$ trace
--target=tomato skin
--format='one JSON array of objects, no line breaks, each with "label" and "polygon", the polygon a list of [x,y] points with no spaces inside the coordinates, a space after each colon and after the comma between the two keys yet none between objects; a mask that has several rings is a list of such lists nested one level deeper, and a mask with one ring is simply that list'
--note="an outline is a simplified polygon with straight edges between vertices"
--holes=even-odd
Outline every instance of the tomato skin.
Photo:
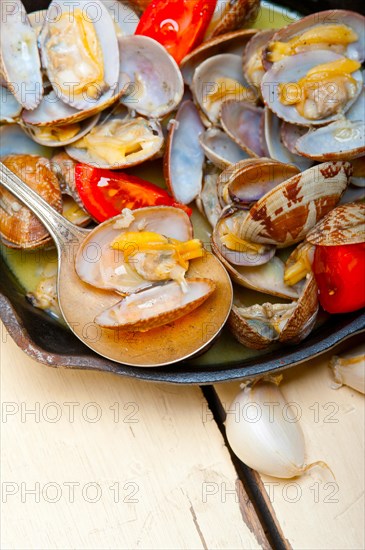
[{"label": "tomato skin", "polygon": [[324,310],[330,313],[343,313],[357,310],[365,306],[365,243],[336,246],[317,246],[314,254],[313,271],[319,290],[319,301]]},{"label": "tomato skin", "polygon": [[206,30],[213,15],[216,5],[216,0],[153,0],[149,5],[143,14],[137,27],[135,34],[148,36],[154,39],[164,46],[178,64],[185,56],[190,51],[202,41]]},{"label": "tomato skin", "polygon": [[82,164],[77,164],[75,168],[75,184],[79,195],[86,209],[89,213],[96,221],[101,222],[105,221],[121,213],[124,208],[136,209],[148,206],[161,206],[161,205],[178,207],[183,210],[189,215],[193,212],[190,208],[175,201],[166,191],[155,185],[140,178],[121,172],[114,172],[110,170],[106,170]]}]

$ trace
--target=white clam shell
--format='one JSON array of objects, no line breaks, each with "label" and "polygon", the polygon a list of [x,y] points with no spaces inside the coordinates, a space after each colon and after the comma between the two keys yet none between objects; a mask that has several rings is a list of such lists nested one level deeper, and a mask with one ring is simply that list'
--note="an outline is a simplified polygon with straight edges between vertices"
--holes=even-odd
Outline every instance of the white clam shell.
[{"label": "white clam shell", "polygon": [[[363,86],[363,78],[360,70],[353,72],[352,77],[357,81],[357,87],[356,94],[334,114],[324,118],[313,120],[301,116],[294,105],[285,105],[280,102],[278,92],[279,84],[284,83],[295,83],[305,76],[309,70],[316,66],[332,62],[344,57],[329,50],[318,50],[306,52],[285,58],[274,64],[270,70],[266,72],[262,80],[261,87],[262,94],[265,104],[280,118],[290,123],[308,126],[319,126],[333,121],[341,117],[352,105],[360,94]],[[329,100],[332,100],[333,91],[332,87],[328,88]]]},{"label": "white clam shell", "polygon": [[266,153],[262,144],[262,130],[264,123],[264,110],[260,107],[255,106],[248,102],[244,101],[229,100],[222,103],[220,118],[222,126],[225,131],[229,136],[233,140],[243,149],[247,152],[250,157],[264,157]]},{"label": "white clam shell", "polygon": [[245,79],[242,72],[242,62],[241,57],[233,54],[221,54],[212,57],[202,62],[195,70],[192,83],[192,89],[195,101],[213,124],[218,124],[221,104],[225,100],[233,97],[233,93],[238,90],[227,90],[232,93],[227,97],[222,94],[221,100],[216,101],[211,105],[209,99],[209,95],[217,91],[217,79],[222,78],[227,78],[235,81],[248,90],[238,99],[252,100],[255,96],[255,92],[249,85]]},{"label": "white clam shell", "polygon": [[[84,146],[83,143],[74,142],[66,147],[67,154],[76,160],[83,163],[108,169],[120,169],[135,166],[143,162],[156,156],[160,151],[163,145],[164,141],[161,125],[155,120],[147,120],[140,117],[134,118],[124,118],[122,112],[122,117],[112,115],[93,127],[92,132],[99,134],[99,140],[103,141],[103,136],[105,143],[98,151],[93,150],[92,146]],[[107,142],[113,141],[113,137],[116,143],[121,142],[120,156],[114,156],[114,163],[108,159],[109,150]],[[123,153],[124,146],[128,143],[132,146],[137,142],[140,146],[139,150]],[[91,133],[87,139],[93,139]],[[99,133],[104,131],[104,135]]]},{"label": "white clam shell", "polygon": [[200,143],[208,159],[219,168],[223,169],[242,160],[250,158],[248,154],[241,148],[223,131],[218,128],[208,128],[200,137]]},{"label": "white clam shell", "polygon": [[[311,14],[306,17],[302,18],[279,30],[272,38],[272,42],[276,41],[287,42],[292,38],[320,25],[334,25],[343,24],[353,29],[358,36],[358,40],[348,45],[345,51],[343,52],[346,57],[362,62],[365,58],[365,20],[364,16],[353,11],[341,10],[328,10]],[[269,68],[271,64],[265,59],[266,55],[264,54],[265,65]]]},{"label": "white clam shell", "polygon": [[167,184],[171,192],[177,201],[187,205],[194,200],[199,194],[202,188],[203,167],[204,159],[204,152],[200,145],[199,136],[203,133],[204,128],[194,103],[188,100],[182,103],[176,115],[175,119],[170,122],[171,125],[167,142],[167,146],[164,158],[164,173]]},{"label": "white clam shell", "polygon": [[205,41],[184,57],[180,64],[180,67],[185,83],[191,87],[194,72],[197,66],[205,60],[215,55],[225,53],[229,53],[241,56],[242,55],[248,40],[257,33],[257,29],[244,29],[223,34]]},{"label": "white clam shell", "polygon": [[14,122],[20,115],[22,107],[11,92],[10,90],[3,86],[0,86],[0,122],[3,123],[5,122],[10,123]]},{"label": "white clam shell", "polygon": [[121,101],[124,105],[142,115],[147,117],[160,118],[173,111],[181,101],[184,90],[182,75],[176,62],[158,42],[151,38],[139,35],[119,37],[119,45],[121,53],[120,66],[121,73],[127,74],[131,82],[128,95]]},{"label": "white clam shell", "polygon": [[198,307],[211,295],[215,288],[215,284],[210,279],[187,279],[185,292],[177,282],[170,282],[150,288],[124,298],[115,305],[99,314],[94,320],[98,325],[109,328],[119,328],[144,331],[170,323],[191,312]]},{"label": "white clam shell", "polygon": [[303,171],[309,168],[313,165],[313,161],[299,155],[293,153],[286,148],[281,139],[281,128],[282,120],[277,117],[268,107],[265,107],[265,134],[266,142],[271,159],[272,158],[284,163],[288,163],[296,165],[299,169]]},{"label": "white clam shell", "polygon": [[[35,126],[29,125],[23,125],[23,129],[27,135],[32,138],[35,142],[48,147],[63,147],[69,145],[74,142],[80,139],[85,135],[90,132],[93,127],[97,124],[101,114],[97,114],[85,120],[80,123],[80,129],[77,134],[72,137],[65,140],[59,140],[55,138],[47,138],[43,137],[39,131],[41,129]],[[64,125],[57,127],[61,129],[67,127]],[[52,126],[48,126],[49,130],[52,131]]]},{"label": "white clam shell", "polygon": [[38,105],[41,100],[43,93],[43,88],[40,59],[37,44],[37,36],[30,22],[24,7],[20,0],[13,0],[10,2],[1,1],[0,6],[1,27],[0,38],[1,62],[1,71],[11,90],[17,100],[24,108],[33,109]]},{"label": "white clam shell", "polygon": [[297,140],[296,147],[299,153],[314,160],[348,160],[363,156],[365,152],[365,87],[356,101],[343,118],[324,127],[311,131]]},{"label": "white clam shell", "polygon": [[[43,67],[45,68],[49,79],[58,96],[66,103],[77,109],[84,110],[98,105],[114,95],[118,85],[119,71],[119,51],[114,22],[109,12],[102,2],[98,0],[91,2],[87,0],[53,0],[48,9],[44,24],[39,37]],[[75,91],[68,80],[62,83],[62,88],[58,84],[63,78],[61,71],[65,72],[65,68],[54,63],[49,54],[49,46],[50,32],[57,27],[61,14],[68,14],[72,18],[72,12],[80,9],[84,18],[93,24],[101,49],[103,59],[105,90],[99,90],[100,96],[94,99],[86,93]],[[78,78],[78,66],[69,66],[67,70],[67,78]],[[62,47],[62,43],[52,47],[56,49]]]},{"label": "white clam shell", "polygon": [[150,287],[152,283],[135,274],[133,278],[122,273],[121,266],[125,265],[123,255],[110,247],[111,242],[124,231],[138,231],[142,228],[146,231],[157,232],[167,237],[185,241],[192,238],[192,226],[187,214],[179,209],[171,207],[149,207],[133,211],[131,222],[123,225],[126,215],[118,216],[99,225],[97,231],[93,233],[92,237],[87,237],[80,248],[76,260],[76,270],[80,278],[85,282],[98,288],[114,290],[124,294],[129,294]]}]

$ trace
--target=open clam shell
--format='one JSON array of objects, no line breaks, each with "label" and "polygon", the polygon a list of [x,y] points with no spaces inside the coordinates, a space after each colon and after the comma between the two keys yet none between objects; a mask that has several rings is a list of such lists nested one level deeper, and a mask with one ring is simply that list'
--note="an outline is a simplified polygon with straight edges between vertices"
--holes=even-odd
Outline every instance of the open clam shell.
[{"label": "open clam shell", "polygon": [[[49,6],[43,27],[39,36],[39,43],[41,50],[42,64],[52,85],[58,96],[64,102],[77,109],[84,110],[114,96],[119,76],[119,51],[114,22],[103,2],[95,0],[91,3],[86,0],[53,0]],[[69,15],[72,8],[72,19]],[[78,85],[70,86],[70,82]]]},{"label": "open clam shell", "polygon": [[[266,105],[280,118],[288,122],[305,126],[320,126],[336,120],[346,113],[362,91],[363,83],[363,78],[360,70],[355,71],[352,75],[356,83],[356,87],[353,91],[353,95],[347,96],[344,100],[341,96],[340,90],[336,87],[334,92],[332,87],[321,81],[313,82],[313,90],[317,87],[323,87],[325,96],[323,99],[321,94],[317,92],[316,96],[326,107],[326,104],[331,107],[330,114],[319,118],[306,118],[299,113],[294,105],[287,105],[282,103],[279,98],[279,88],[281,84],[296,83],[307,74],[309,70],[317,66],[339,60],[344,57],[331,51],[324,51],[319,50],[306,52],[292,56],[286,57],[274,64],[269,71],[266,72],[261,83],[261,89],[263,98]],[[323,113],[327,111],[322,107]]]},{"label": "open clam shell", "polygon": [[268,42],[276,32],[272,29],[266,29],[255,34],[248,42],[244,51],[243,58],[243,70],[246,80],[252,85],[260,89],[261,80],[265,72],[265,69],[262,63],[262,52]]},{"label": "open clam shell", "polygon": [[218,0],[212,18],[205,34],[204,40],[236,29],[242,27],[245,22],[254,21],[259,10],[260,4],[259,0],[232,0],[228,2],[224,0]]},{"label": "open clam shell", "polygon": [[[298,53],[305,51],[312,51],[318,49],[324,50],[328,49],[344,55],[349,58],[356,60],[363,61],[365,57],[365,19],[363,15],[352,11],[344,10],[332,10],[332,9],[309,15],[292,23],[276,32],[272,39],[271,43],[276,42],[289,42],[292,38],[297,37],[311,29],[324,25],[346,25],[356,32],[358,38],[356,41],[344,46],[337,44],[323,42],[319,44],[298,44],[297,48],[293,52]],[[269,52],[271,44],[270,43],[263,55],[263,60],[267,70],[271,65]]]},{"label": "open clam shell", "polygon": [[119,328],[129,330],[146,331],[172,322],[190,313],[201,305],[215,290],[215,283],[209,279],[186,279],[187,288],[184,293],[179,284],[172,282],[156,286],[126,297],[116,304],[98,315],[95,320],[96,324],[108,328],[114,329]]},{"label": "open clam shell", "polygon": [[217,180],[220,172],[213,166],[207,166],[204,174],[202,191],[196,201],[199,209],[206,217],[212,228],[214,228],[221,214],[222,210],[219,200],[217,190]]},{"label": "open clam shell", "polygon": [[242,72],[242,62],[239,56],[232,54],[220,54],[209,58],[202,62],[195,70],[192,83],[192,91],[196,102],[204,113],[213,124],[218,124],[220,111],[222,103],[228,99],[237,99],[251,101],[256,101],[256,92],[249,85],[244,78]]},{"label": "open clam shell", "polygon": [[147,280],[130,269],[124,260],[123,253],[111,248],[111,242],[124,231],[138,231],[142,228],[146,231],[156,232],[167,237],[182,241],[186,241],[192,238],[192,226],[188,215],[180,209],[169,207],[149,207],[135,210],[131,213],[125,213],[99,225],[96,231],[83,242],[76,258],[76,270],[80,278],[85,282],[98,288],[114,290],[123,294],[130,294],[152,286],[152,282]]},{"label": "open clam shell", "polygon": [[22,111],[22,107],[10,90],[3,86],[0,86],[0,123],[14,123],[19,117]]},{"label": "open clam shell", "polygon": [[238,236],[243,239],[252,242],[277,245],[279,247],[285,247],[304,239],[309,232],[316,224],[321,219],[336,206],[347,186],[352,173],[351,163],[345,162],[327,162],[311,168],[302,173],[287,180],[275,187],[254,204],[240,226]]},{"label": "open clam shell", "polygon": [[119,38],[119,45],[121,53],[120,66],[121,73],[127,74],[131,82],[128,95],[122,99],[122,103],[129,108],[144,116],[156,118],[161,118],[175,109],[183,97],[184,87],[182,75],[176,62],[158,42],[151,38],[140,35],[133,35]]},{"label": "open clam shell", "polygon": [[305,283],[301,285],[302,289],[298,300],[289,304],[273,304],[269,303],[261,305],[257,304],[253,306],[245,307],[234,303],[228,322],[233,334],[240,343],[254,349],[266,349],[272,342],[279,341],[285,343],[295,344],[306,338],[313,328],[317,317],[318,309],[317,286],[313,276],[309,275]]},{"label": "open clam shell", "polygon": [[81,122],[68,125],[41,127],[23,124],[22,127],[26,134],[39,144],[49,147],[62,147],[70,144],[80,139],[85,135],[90,132],[93,127],[97,124],[101,114],[97,114],[92,117],[86,119]]},{"label": "open clam shell", "polygon": [[170,122],[170,127],[164,159],[164,173],[166,181],[170,191],[177,201],[184,204],[188,204],[194,200],[199,194],[202,188],[202,184],[204,157],[204,151],[200,145],[199,138],[204,131],[204,127],[201,121],[195,105],[189,100],[182,103],[176,115],[175,119]]},{"label": "open clam shell", "polygon": [[[36,248],[50,242],[51,238],[45,228],[35,215],[22,203],[9,192],[0,186],[0,237],[7,245],[16,248]],[[61,192],[57,178],[50,169],[48,160],[39,156],[20,154],[3,157],[2,161],[8,169],[12,171],[34,190],[49,204],[59,212],[62,212],[62,205]]]},{"label": "open clam shell", "polygon": [[243,29],[231,32],[220,35],[205,41],[183,58],[180,64],[180,69],[183,75],[184,81],[187,85],[191,86],[194,72],[197,66],[207,59],[215,55],[223,53],[229,53],[237,55],[242,55],[248,40],[257,33],[256,29]]},{"label": "open clam shell", "polygon": [[348,204],[338,206],[326,215],[307,235],[307,241],[314,245],[321,246],[333,246],[355,244],[365,242],[365,203],[346,203]]},{"label": "open clam shell", "polygon": [[363,156],[365,152],[365,87],[356,101],[343,118],[324,127],[310,131],[298,139],[295,145],[298,152],[302,155],[311,159],[320,161],[329,160],[348,160]]},{"label": "open clam shell", "polygon": [[206,130],[200,137],[200,143],[208,159],[219,168],[223,169],[242,160],[250,158],[248,154],[240,147],[223,131],[218,128],[213,128],[213,127]]},{"label": "open clam shell", "polygon": [[230,138],[233,140],[252,157],[264,157],[266,152],[262,143],[262,134],[261,129],[264,124],[264,109],[245,101],[227,100],[222,103],[220,116],[220,120],[223,128]]},{"label": "open clam shell", "polygon": [[258,266],[267,263],[275,254],[275,246],[265,246],[261,247],[256,251],[244,251],[229,249],[223,241],[226,234],[236,234],[236,227],[239,226],[247,213],[228,207],[222,211],[221,215],[214,228],[212,236],[212,248],[215,254],[220,260],[224,259],[226,268],[230,271],[229,265],[238,266]]},{"label": "open clam shell", "polygon": [[92,130],[79,140],[66,147],[67,154],[79,162],[108,169],[119,169],[134,166],[154,157],[161,151],[164,141],[161,125],[156,120],[147,120],[141,117],[129,118],[123,115],[113,114],[106,116],[104,120],[92,128]]},{"label": "open clam shell", "polygon": [[0,2],[1,27],[0,40],[0,70],[16,99],[24,108],[33,109],[38,105],[41,100],[43,93],[43,88],[40,59],[37,44],[37,37],[35,32],[32,27],[24,7],[20,0],[14,0],[11,2]]},{"label": "open clam shell", "polygon": [[218,179],[218,190],[221,194],[221,200],[227,203],[232,203],[239,207],[247,208],[253,203],[257,201],[276,186],[291,177],[299,173],[299,170],[293,165],[281,163],[271,159],[262,158],[260,159],[252,159],[248,162],[242,161],[230,167],[221,173]]},{"label": "open clam shell", "polygon": [[[282,129],[283,121],[276,116],[268,107],[265,107],[265,134],[266,142],[270,156],[272,158],[284,163],[289,163],[295,165],[301,170],[305,170],[309,168],[313,165],[313,161],[294,153],[285,146],[282,140]],[[290,123],[284,123],[287,125]],[[302,128],[299,125],[298,128]]]}]

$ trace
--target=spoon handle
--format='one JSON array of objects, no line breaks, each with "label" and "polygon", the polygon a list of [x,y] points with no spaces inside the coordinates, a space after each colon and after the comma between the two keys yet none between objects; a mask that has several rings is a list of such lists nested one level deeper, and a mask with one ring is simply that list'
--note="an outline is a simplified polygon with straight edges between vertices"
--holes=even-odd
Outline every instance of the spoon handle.
[{"label": "spoon handle", "polygon": [[65,244],[83,239],[90,231],[79,228],[65,218],[45,201],[41,196],[28,186],[15,174],[7,168],[4,164],[0,162],[0,183],[18,199],[26,205],[39,219],[44,225],[51,235],[55,242],[56,246],[60,249]]}]

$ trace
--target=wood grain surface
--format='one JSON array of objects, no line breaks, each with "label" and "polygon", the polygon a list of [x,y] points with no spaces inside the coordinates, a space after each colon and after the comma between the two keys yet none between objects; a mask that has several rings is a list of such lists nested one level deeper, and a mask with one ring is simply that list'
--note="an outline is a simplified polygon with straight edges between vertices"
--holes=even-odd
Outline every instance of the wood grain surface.
[{"label": "wood grain surface", "polygon": [[199,387],[181,387],[158,385],[119,378],[109,374],[50,368],[39,364],[24,354],[1,327],[1,465],[2,510],[1,549],[76,549],[202,549],[243,549],[270,548],[251,502],[237,476],[222,437]]},{"label": "wood grain surface", "polygon": [[[365,446],[365,400],[363,395],[347,387],[335,390],[331,387],[332,379],[328,363],[331,353],[286,371],[280,387],[287,401],[291,403],[304,434],[306,445],[306,462],[310,463],[319,460],[325,461],[335,476],[325,469],[314,468],[301,477],[290,480],[281,480],[253,474],[269,506],[287,545],[297,549],[311,549],[352,550],[365,548],[364,503],[365,468],[364,450]],[[223,406],[229,414],[231,403],[239,389],[238,382],[214,386]],[[351,350],[351,340],[346,345]]]}]

